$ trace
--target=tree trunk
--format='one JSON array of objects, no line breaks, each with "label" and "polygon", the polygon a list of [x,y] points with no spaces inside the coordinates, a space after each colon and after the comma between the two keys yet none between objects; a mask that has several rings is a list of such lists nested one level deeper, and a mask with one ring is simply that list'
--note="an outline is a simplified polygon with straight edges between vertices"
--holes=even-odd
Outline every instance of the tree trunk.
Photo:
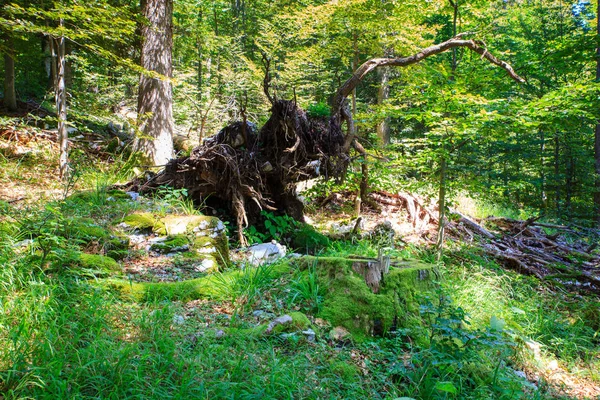
[{"label": "tree trunk", "polygon": [[143,73],[140,79],[138,102],[138,118],[139,128],[144,137],[138,139],[137,150],[143,152],[151,163],[156,166],[165,165],[174,155],[172,135],[173,131],[172,90],[170,79],[172,75],[172,15],[173,5],[172,0],[142,0],[142,12],[148,23],[142,27],[142,35],[143,39],[141,57],[141,66],[147,70],[159,73],[162,77],[154,77]]},{"label": "tree trunk", "polygon": [[[53,45],[54,49],[53,53],[56,54],[56,70],[57,72],[55,86],[55,98],[58,121],[58,137],[60,153],[59,154],[59,174],[62,179],[67,179],[69,171],[68,156],[68,138],[67,123],[66,100],[65,67],[66,63],[65,58],[65,37],[54,39]],[[59,25],[62,25],[62,20]]]},{"label": "tree trunk", "polygon": [[16,111],[17,107],[15,87],[15,67],[12,38],[8,35],[4,37],[7,51],[4,55],[5,74],[4,75],[4,106],[11,111]]},{"label": "tree trunk", "polygon": [[[594,146],[595,166],[595,188],[594,195],[595,217],[597,225],[600,226],[600,121],[598,121],[595,130]],[[596,50],[596,81],[600,83],[600,44]],[[600,2],[598,2],[597,11],[597,34],[600,35]]]},{"label": "tree trunk", "polygon": [[[379,71],[380,81],[380,85],[378,91],[378,105],[382,106],[388,98],[389,94],[389,68],[380,68]],[[377,128],[377,133],[381,143],[385,146],[390,144],[389,117],[385,117],[382,121],[378,123]]]}]

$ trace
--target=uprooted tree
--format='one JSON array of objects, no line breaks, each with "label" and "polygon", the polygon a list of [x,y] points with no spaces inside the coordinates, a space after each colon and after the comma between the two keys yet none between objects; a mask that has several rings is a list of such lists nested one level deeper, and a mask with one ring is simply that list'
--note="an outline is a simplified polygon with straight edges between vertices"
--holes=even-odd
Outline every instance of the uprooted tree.
[{"label": "uprooted tree", "polygon": [[[236,214],[240,244],[246,244],[242,229],[258,217],[262,209],[283,212],[298,220],[303,220],[303,205],[296,195],[296,186],[298,182],[321,176],[328,178],[344,176],[350,161],[350,150],[354,149],[365,156],[365,150],[355,138],[354,124],[346,103],[346,98],[367,74],[379,67],[390,66],[402,67],[417,63],[428,57],[459,47],[463,47],[480,54],[482,58],[506,70],[511,78],[518,82],[525,82],[510,65],[489,53],[481,41],[464,39],[467,34],[460,34],[452,39],[426,48],[411,56],[395,58],[377,58],[369,60],[360,66],[348,80],[341,86],[333,97],[330,119],[310,117],[292,101],[273,98],[269,93],[268,67],[264,85],[265,92],[272,105],[270,118],[260,130],[245,120],[231,124],[193,150],[189,157],[173,159],[166,166],[164,170],[143,180],[133,181],[133,188],[140,191],[149,191],[163,185],[186,189],[194,199],[201,200],[209,196]],[[342,126],[345,121],[347,129],[344,133]]]}]

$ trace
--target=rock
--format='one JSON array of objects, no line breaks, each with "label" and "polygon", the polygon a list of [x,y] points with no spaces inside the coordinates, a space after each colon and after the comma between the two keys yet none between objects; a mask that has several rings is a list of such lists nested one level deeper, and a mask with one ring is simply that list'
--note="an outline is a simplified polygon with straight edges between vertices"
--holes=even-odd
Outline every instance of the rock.
[{"label": "rock", "polygon": [[342,237],[352,232],[357,224],[358,222],[358,231],[364,230],[364,220],[361,218],[349,221],[348,223],[334,223],[331,225],[331,229],[334,236],[338,237]]},{"label": "rock", "polygon": [[310,328],[301,332],[305,335],[308,342],[315,342],[316,337],[316,333],[311,329]]},{"label": "rock", "polygon": [[185,317],[184,317],[180,315],[174,315],[173,318],[173,324],[176,325],[184,325],[185,323]]},{"label": "rock", "polygon": [[157,222],[153,214],[148,212],[137,212],[129,215],[124,218],[122,222],[126,224],[130,227],[139,230],[150,229],[154,230],[157,226]]},{"label": "rock", "polygon": [[221,337],[225,336],[225,332],[222,330],[217,330],[215,334],[215,337],[218,338],[223,338]]},{"label": "rock", "polygon": [[290,315],[284,315],[277,318],[270,323],[269,324],[265,332],[265,333],[270,334],[276,326],[290,324],[294,321]]},{"label": "rock", "polygon": [[205,272],[211,270],[216,267],[216,264],[214,260],[210,259],[205,259],[199,264],[195,265],[194,270],[198,272]]},{"label": "rock", "polygon": [[189,248],[205,259],[212,259],[214,266],[226,267],[230,262],[229,255],[229,246],[225,226],[222,221],[215,217],[200,215],[170,215],[160,220],[160,222],[164,227],[166,233],[172,236],[179,235],[181,236],[186,235],[191,243]]},{"label": "rock", "polygon": [[343,327],[339,326],[332,329],[329,334],[330,339],[336,341],[343,341],[351,338],[351,335],[349,331]]},{"label": "rock", "polygon": [[130,196],[131,200],[136,201],[140,198],[139,193],[131,191],[125,193]]},{"label": "rock", "polygon": [[274,241],[270,243],[257,244],[249,247],[248,250],[247,262],[255,266],[257,266],[268,263],[271,263],[285,256],[286,254],[286,247]]},{"label": "rock", "polygon": [[179,235],[166,238],[154,238],[149,240],[150,243],[152,243],[151,250],[156,251],[162,253],[173,253],[188,251],[190,247],[189,241],[186,236]]},{"label": "rock", "polygon": [[377,224],[367,236],[370,241],[375,243],[381,247],[382,246],[390,247],[394,245],[395,231],[391,222],[387,220],[378,224]]}]

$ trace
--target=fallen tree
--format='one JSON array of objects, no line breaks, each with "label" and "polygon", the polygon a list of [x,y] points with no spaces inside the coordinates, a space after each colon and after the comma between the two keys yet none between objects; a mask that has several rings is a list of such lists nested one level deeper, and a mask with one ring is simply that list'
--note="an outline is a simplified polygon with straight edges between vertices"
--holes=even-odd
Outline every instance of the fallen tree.
[{"label": "fallen tree", "polygon": [[[524,82],[506,62],[499,60],[487,51],[482,41],[463,39],[468,34],[461,34],[447,41],[426,48],[408,57],[371,59],[361,65],[347,81],[340,86],[333,99],[330,120],[309,117],[294,101],[276,99],[269,94],[269,77],[268,64],[264,84],[265,93],[272,105],[270,118],[260,130],[246,121],[238,122],[228,126],[193,150],[190,156],[171,160],[159,174],[147,174],[148,178],[134,180],[129,186],[129,190],[150,191],[164,185],[187,189],[189,194],[199,200],[211,196],[234,212],[237,218],[239,240],[242,245],[246,243],[242,229],[258,217],[262,209],[282,211],[298,220],[303,220],[303,204],[297,199],[295,191],[298,182],[319,176],[343,178],[350,161],[350,150],[354,149],[364,156],[366,151],[355,138],[352,118],[346,104],[346,98],[369,73],[378,67],[389,66],[403,67],[417,63],[429,57],[461,46],[479,54],[482,58],[506,70],[510,77],[518,82]],[[345,121],[347,128],[345,132],[341,128]]]},{"label": "fallen tree", "polygon": [[[600,238],[600,230],[573,225],[563,225],[543,222],[539,222],[540,216],[522,220],[492,216],[481,219],[475,219],[451,209],[449,220],[445,221],[448,232],[449,239],[477,248],[486,256],[496,260],[506,268],[550,282],[554,286],[565,287],[570,290],[590,292],[600,294],[600,254],[597,249]],[[383,206],[388,206],[387,214],[405,215],[406,220],[411,223],[415,232],[433,232],[433,235],[420,236],[431,244],[439,223],[436,208],[417,196],[406,193],[392,193],[378,191],[373,194],[373,199]]]}]

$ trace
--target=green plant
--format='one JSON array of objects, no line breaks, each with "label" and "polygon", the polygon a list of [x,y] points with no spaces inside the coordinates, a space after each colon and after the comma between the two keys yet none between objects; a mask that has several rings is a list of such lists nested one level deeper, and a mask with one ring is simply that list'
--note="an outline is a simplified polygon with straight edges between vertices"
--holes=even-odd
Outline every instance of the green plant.
[{"label": "green plant", "polygon": [[298,273],[292,278],[289,287],[289,301],[290,305],[298,305],[303,309],[316,315],[320,310],[324,298],[325,290],[319,283],[318,275],[316,269],[316,262],[306,270]]},{"label": "green plant", "polygon": [[188,196],[187,188],[176,189],[169,186],[161,186],[156,193],[156,198],[160,200],[159,207],[160,205],[160,212],[167,213],[174,209],[175,211],[190,215],[200,215],[201,213],[199,209],[195,206],[193,201]]},{"label": "green plant", "polygon": [[320,118],[324,118],[329,117],[331,112],[330,108],[327,104],[322,102],[317,102],[319,103],[314,103],[310,104],[307,108],[307,114],[311,117]]},{"label": "green plant", "polygon": [[268,212],[263,210],[260,215],[263,219],[262,224],[264,227],[264,232],[259,231],[257,227],[253,225],[245,229],[245,233],[250,243],[258,243],[273,240],[281,242],[288,242],[291,234],[298,225],[299,223],[291,217],[287,215],[276,215],[272,212]]}]

